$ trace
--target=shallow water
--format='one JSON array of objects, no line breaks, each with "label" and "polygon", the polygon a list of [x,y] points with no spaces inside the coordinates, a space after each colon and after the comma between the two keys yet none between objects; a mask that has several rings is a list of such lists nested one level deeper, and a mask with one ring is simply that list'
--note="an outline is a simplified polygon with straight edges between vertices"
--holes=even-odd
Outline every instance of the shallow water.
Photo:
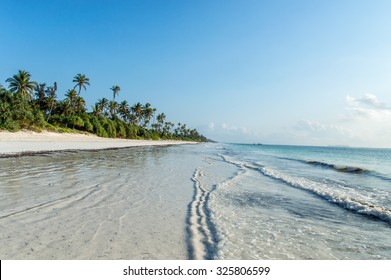
[{"label": "shallow water", "polygon": [[[238,173],[232,180],[221,186],[213,193],[209,206],[213,214],[219,238],[216,258],[273,259],[391,259],[391,174],[390,170],[391,150],[383,150],[334,148],[244,145],[223,145],[218,154],[226,164],[236,167]],[[323,165],[313,164],[309,161],[327,163]],[[358,170],[365,170],[365,172],[354,172]]]},{"label": "shallow water", "polygon": [[0,225],[1,231],[0,258],[7,259],[391,259],[391,150],[337,148],[215,144],[201,144],[167,147],[146,147],[88,152],[65,152],[25,157],[0,159]]},{"label": "shallow water", "polygon": [[1,259],[166,259],[187,259],[186,226],[186,207],[191,200],[192,190],[191,177],[198,158],[191,149],[185,146],[173,147],[142,147],[114,150],[89,152],[55,153],[26,157],[0,159],[0,227],[1,231],[0,254]]}]

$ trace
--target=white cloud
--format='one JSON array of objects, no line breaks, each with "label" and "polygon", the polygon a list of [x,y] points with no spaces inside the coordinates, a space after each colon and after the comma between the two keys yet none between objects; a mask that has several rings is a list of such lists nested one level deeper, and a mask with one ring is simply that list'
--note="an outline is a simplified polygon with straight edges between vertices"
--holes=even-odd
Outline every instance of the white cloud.
[{"label": "white cloud", "polygon": [[209,138],[219,141],[228,142],[252,142],[256,141],[257,132],[254,131],[244,126],[239,126],[227,123],[227,122],[216,123],[211,121],[208,125],[201,128],[201,132],[205,134]]},{"label": "white cloud", "polygon": [[371,94],[366,94],[365,96],[360,98],[355,98],[350,96],[346,96],[347,108],[346,108],[348,112],[345,116],[347,120],[352,121],[366,119],[371,119],[375,121],[382,121],[391,117],[391,108],[384,103],[379,100],[375,95]]},{"label": "white cloud", "polygon": [[349,96],[346,97],[346,108],[341,117],[332,119],[327,122],[321,122],[305,120],[300,121],[295,126],[296,130],[296,135],[300,134],[317,143],[330,144],[342,144],[356,146],[391,147],[391,108],[386,103],[382,102],[373,94],[367,94],[362,97],[357,98]]},{"label": "white cloud", "polygon": [[391,108],[372,94],[367,94],[362,97],[357,98],[349,96],[346,97],[346,105],[345,110],[341,112],[340,116],[331,117],[330,119],[321,121],[306,119],[297,122],[289,127],[282,128],[264,137],[266,142],[275,143],[307,145],[344,145],[357,146],[380,147],[391,147]]},{"label": "white cloud", "polygon": [[348,95],[346,98],[347,103],[349,107],[355,108],[363,106],[367,106],[371,108],[380,109],[390,110],[391,108],[387,107],[385,103],[379,101],[377,97],[372,94],[368,93],[363,97],[359,98],[355,98]]},{"label": "white cloud", "polygon": [[223,122],[221,125],[221,128],[228,131],[237,131],[238,129],[237,127],[233,125],[229,125]]},{"label": "white cloud", "polygon": [[210,122],[208,126],[205,126],[203,133],[210,138],[218,141],[229,142],[257,143],[276,144],[317,145],[342,145],[376,147],[391,147],[391,107],[376,96],[372,94],[365,94],[364,96],[358,97],[346,96],[346,105],[340,109],[340,115],[329,116],[323,120],[306,118],[283,126],[275,126],[267,128],[257,127],[248,127],[230,124],[227,122]]},{"label": "white cloud", "polygon": [[310,145],[341,145],[339,144],[348,145],[357,135],[352,130],[346,127],[330,123],[323,123],[315,121],[305,120],[299,120],[294,126],[293,131],[290,131],[296,140]]}]

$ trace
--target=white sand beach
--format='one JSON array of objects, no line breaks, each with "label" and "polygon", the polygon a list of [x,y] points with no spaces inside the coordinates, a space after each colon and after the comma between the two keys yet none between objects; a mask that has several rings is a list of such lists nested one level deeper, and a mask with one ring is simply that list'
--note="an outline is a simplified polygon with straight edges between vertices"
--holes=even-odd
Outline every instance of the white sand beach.
[{"label": "white sand beach", "polygon": [[[0,209],[0,259],[189,259],[187,230],[188,206],[192,199],[193,191],[193,183],[191,179],[196,166],[200,164],[202,159],[187,145],[171,147],[162,146],[189,143],[178,141],[142,141],[119,139],[109,139],[86,135],[21,132],[14,133],[0,132],[0,191],[1,202]],[[36,156],[13,157],[12,153],[25,153],[36,152]],[[108,148],[124,148],[133,146],[145,146],[131,149],[111,150]],[[72,150],[72,152],[55,152],[48,154],[38,152]]]},{"label": "white sand beach", "polygon": [[9,132],[0,131],[0,154],[9,154],[33,152],[69,150],[94,150],[114,148],[120,148],[136,146],[154,146],[165,145],[188,144],[195,142],[190,142],[170,140],[162,140],[158,141],[146,140],[115,139],[98,137],[94,135],[60,133],[46,132],[38,133],[29,131]]}]

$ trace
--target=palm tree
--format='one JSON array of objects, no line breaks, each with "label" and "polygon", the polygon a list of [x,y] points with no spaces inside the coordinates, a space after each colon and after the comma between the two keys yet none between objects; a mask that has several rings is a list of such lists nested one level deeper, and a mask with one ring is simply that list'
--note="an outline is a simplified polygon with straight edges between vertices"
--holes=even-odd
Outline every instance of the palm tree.
[{"label": "palm tree", "polygon": [[130,111],[128,103],[125,99],[124,101],[121,102],[119,106],[118,111],[124,121],[129,117]]},{"label": "palm tree", "polygon": [[47,121],[48,121],[54,108],[56,104],[56,94],[57,86],[56,82],[55,82],[53,87],[47,87],[46,92],[45,90],[47,97],[47,104],[49,112],[48,111]]},{"label": "palm tree", "polygon": [[80,94],[82,87],[85,91],[86,89],[86,85],[90,86],[89,78],[88,78],[83,74],[77,74],[72,81],[76,83],[76,84],[74,88],[79,87],[78,95],[80,95]]},{"label": "palm tree", "polygon": [[162,113],[157,116],[157,120],[159,125],[158,126],[159,131],[161,131],[162,128],[165,121],[166,115],[163,113]]},{"label": "palm tree", "polygon": [[174,125],[172,122],[165,122],[164,124],[163,131],[166,135],[167,134],[169,133],[171,129]]},{"label": "palm tree", "polygon": [[152,110],[151,105],[150,103],[146,103],[145,107],[144,105],[142,116],[144,120],[144,122],[143,126],[146,127],[152,117],[154,113],[153,108]]},{"label": "palm tree", "polygon": [[69,98],[67,98],[62,102],[63,108],[63,112],[62,114],[66,116],[69,116],[73,114],[73,107]]},{"label": "palm tree", "polygon": [[176,136],[180,136],[180,128],[182,124],[180,123],[178,123],[176,129],[175,127],[174,132]]},{"label": "palm tree", "polygon": [[138,103],[134,105],[131,109],[135,117],[136,121],[137,122],[139,123],[142,117],[143,111],[143,107],[141,103]]},{"label": "palm tree", "polygon": [[98,103],[100,110],[100,112],[104,114],[106,117],[107,113],[108,99],[104,98],[100,99],[99,99],[97,103]]},{"label": "palm tree", "polygon": [[45,93],[46,83],[41,83],[43,84],[39,84],[35,89],[35,95],[38,101],[38,102],[42,104],[45,100]]},{"label": "palm tree", "polygon": [[75,89],[71,89],[70,91],[69,89],[65,95],[67,97],[65,100],[65,104],[66,108],[65,113],[67,116],[68,112],[70,116],[75,110],[77,98],[78,96]]},{"label": "palm tree", "polygon": [[0,94],[5,94],[6,93],[6,89],[0,84]]},{"label": "palm tree", "polygon": [[79,96],[77,97],[76,98],[75,103],[74,101],[75,110],[77,113],[81,113],[85,111],[85,102],[84,98],[83,98]]},{"label": "palm tree", "polygon": [[113,100],[114,101],[110,101],[109,104],[110,113],[113,119],[117,118],[116,114],[118,109],[118,104],[117,102]]},{"label": "palm tree", "polygon": [[115,100],[115,98],[118,94],[120,90],[120,87],[117,85],[116,85],[112,87],[111,88],[112,92],[113,90],[113,100]]},{"label": "palm tree", "polygon": [[11,78],[9,78],[5,81],[9,83],[9,89],[12,93],[17,94],[27,99],[31,99],[31,96],[34,90],[38,85],[36,81],[30,81],[31,76],[29,72],[23,70],[19,70],[18,73]]},{"label": "palm tree", "polygon": [[91,106],[92,110],[92,114],[96,117],[98,117],[101,113],[100,107],[98,103],[95,103],[94,106]]}]

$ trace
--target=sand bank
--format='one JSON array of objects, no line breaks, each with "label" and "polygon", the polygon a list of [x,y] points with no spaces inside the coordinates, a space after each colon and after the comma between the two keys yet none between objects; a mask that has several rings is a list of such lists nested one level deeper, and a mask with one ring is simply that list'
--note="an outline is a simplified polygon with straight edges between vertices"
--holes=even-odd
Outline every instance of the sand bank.
[{"label": "sand bank", "polygon": [[95,150],[115,148],[120,148],[136,146],[153,146],[166,145],[189,144],[194,142],[179,141],[171,140],[163,140],[159,141],[145,140],[115,139],[98,137],[94,135],[59,133],[46,132],[38,133],[27,131],[22,131],[18,132],[0,132],[0,154],[13,154],[33,152],[69,150]]}]

